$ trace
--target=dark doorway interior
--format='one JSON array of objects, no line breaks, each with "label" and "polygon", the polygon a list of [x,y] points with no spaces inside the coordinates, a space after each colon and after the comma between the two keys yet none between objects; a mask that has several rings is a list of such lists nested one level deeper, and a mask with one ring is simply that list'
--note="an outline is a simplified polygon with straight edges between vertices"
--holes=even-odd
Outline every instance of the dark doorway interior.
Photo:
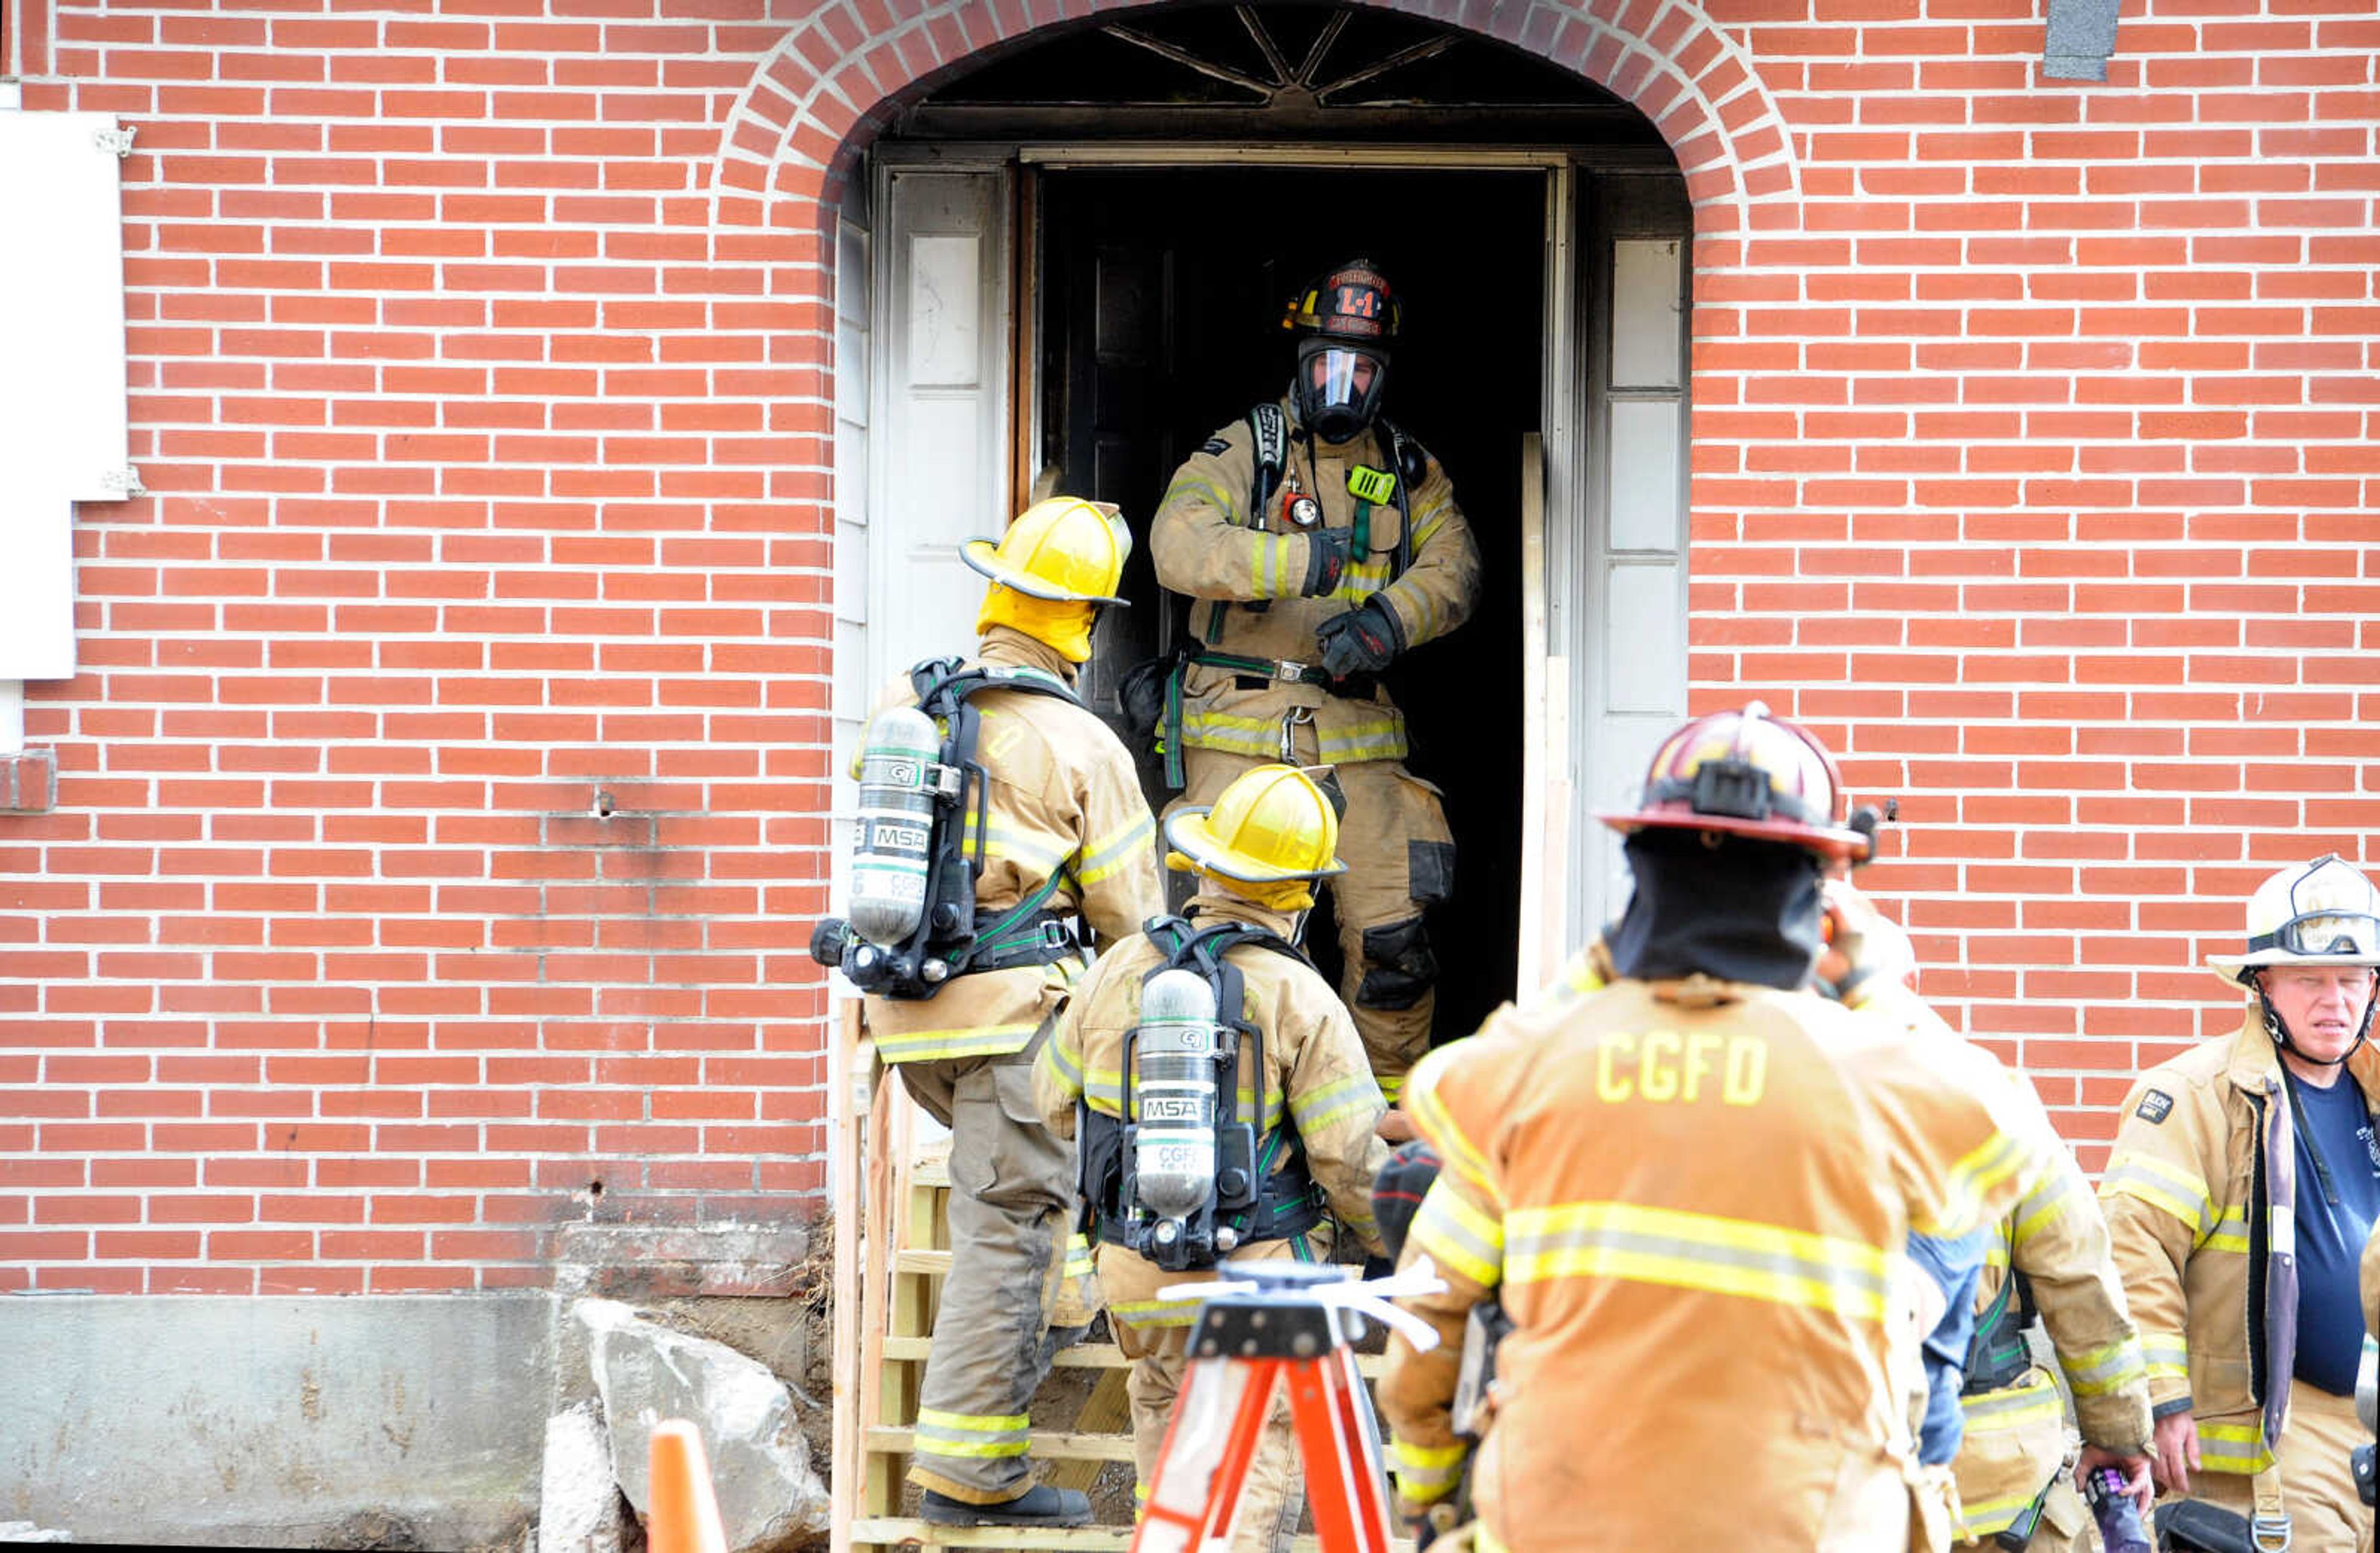
[{"label": "dark doorway interior", "polygon": [[[1058,489],[1120,504],[1142,539],[1125,577],[1133,610],[1109,613],[1088,688],[1109,712],[1120,671],[1177,641],[1186,628],[1182,603],[1160,595],[1148,560],[1146,528],[1176,464],[1218,427],[1287,389],[1293,347],[1280,324],[1283,304],[1301,283],[1353,254],[1377,259],[1404,299],[1406,325],[1394,355],[1386,410],[1445,464],[1480,546],[1485,570],[1480,605],[1463,630],[1416,650],[1389,676],[1413,733],[1412,770],[1442,788],[1459,849],[1457,895],[1431,922],[1442,970],[1436,1039],[1468,1035],[1513,989],[1518,916],[1521,716],[1520,500],[1522,436],[1541,425],[1546,175],[1536,172],[1252,168],[1047,172],[1039,181],[1041,466],[1060,470]],[[1335,942],[1328,924],[1314,924],[1307,943],[1334,977]],[[1171,798],[1154,758],[1143,762],[1153,807]]]}]

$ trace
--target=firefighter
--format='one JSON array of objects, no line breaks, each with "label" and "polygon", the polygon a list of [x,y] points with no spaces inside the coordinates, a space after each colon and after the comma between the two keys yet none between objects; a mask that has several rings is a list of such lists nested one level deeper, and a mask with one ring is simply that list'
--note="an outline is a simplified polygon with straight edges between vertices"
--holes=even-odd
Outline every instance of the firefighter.
[{"label": "firefighter", "polygon": [[1179,673],[1165,732],[1170,773],[1183,807],[1212,806],[1228,783],[1260,762],[1328,765],[1343,798],[1342,873],[1329,882],[1344,956],[1343,991],[1385,1093],[1393,1103],[1405,1074],[1428,1046],[1439,965],[1425,927],[1425,911],[1451,896],[1455,849],[1438,790],[1406,770],[1406,724],[1379,677],[1402,655],[1462,625],[1476,601],[1480,566],[1473,537],[1444,469],[1409,434],[1379,413],[1402,309],[1377,266],[1356,259],[1331,272],[1294,299],[1283,323],[1299,334],[1292,392],[1220,429],[1176,471],[1152,526],[1152,552],[1160,583],[1189,599],[1193,647]]},{"label": "firefighter", "polygon": [[2240,1029],[2148,1070],[2129,1090],[2100,1195],[2147,1355],[2155,1410],[2155,1470],[2160,1487],[2251,1513],[2266,1543],[2291,1533],[2298,1549],[2371,1549],[2374,1533],[2347,1466],[2351,1447],[2362,1439],[2351,1401],[2364,1330],[2356,1268],[2380,1208],[2380,1162],[2373,1145],[2372,1104],[2380,1088],[2380,1054],[2367,1046],[2380,953],[2380,895],[2355,867],[2330,855],[2273,873],[2248,902],[2246,952],[2208,960],[2248,994]]},{"label": "firefighter", "polygon": [[[2059,1146],[2044,1182],[1992,1226],[1972,1304],[1973,1329],[1958,1363],[1957,1402],[1964,1424],[1952,1468],[1961,1509],[1954,1553],[1987,1553],[2021,1537],[2034,1553],[2083,1553],[2093,1547],[2089,1511],[2075,1482],[2105,1467],[2117,1468],[2143,1509],[2150,1495],[2150,1406],[2144,1361],[2111,1256],[2106,1224],[2070,1152]],[[1822,984],[1867,1017],[1897,1021],[1915,1038],[1951,1041],[1960,1038],[1913,990],[1914,956],[1901,929],[1845,881],[1828,885],[1830,934],[1817,971]],[[2029,1331],[2044,1329],[2071,1394],[2083,1446],[2071,1474],[2065,1408],[2054,1378],[2034,1361]]]},{"label": "firefighter", "polygon": [[[1322,790],[1297,769],[1267,764],[1239,776],[1209,807],[1175,810],[1164,827],[1171,867],[1195,873],[1197,890],[1184,918],[1160,920],[1100,957],[1081,984],[1033,1068],[1041,1115],[1054,1133],[1072,1136],[1080,1120],[1086,1195],[1099,1230],[1099,1275],[1118,1344],[1134,1364],[1129,1377],[1138,1490],[1145,1498],[1183,1378],[1196,1303],[1159,1299],[1161,1288],[1214,1278],[1217,1256],[1167,1256],[1137,1228],[1151,1217],[1124,1199],[1126,1039],[1142,1017],[1145,989],[1153,974],[1191,960],[1193,934],[1216,950],[1241,991],[1238,1009],[1257,1038],[1242,1042],[1231,1065],[1237,1094],[1215,1099],[1254,1121],[1254,1155],[1267,1184],[1251,1207],[1215,1219],[1220,1260],[1329,1257],[1335,1226],[1374,1251],[1378,1244],[1368,1192],[1387,1151],[1375,1131],[1386,1109],[1352,1021],[1334,991],[1293,947],[1316,880],[1337,873],[1337,819]],[[1233,1547],[1246,1553],[1286,1551],[1304,1501],[1295,1488],[1296,1456],[1286,1403],[1278,1404],[1244,1488]],[[1134,1060],[1136,1086],[1148,1071]]]},{"label": "firefighter", "polygon": [[[2143,1505],[2148,1496],[2149,1406],[2144,1363],[2111,1257],[2105,1224],[2070,1152],[2059,1147],[2043,1184],[1991,1227],[1971,1302],[1967,1336],[1933,1366],[1927,1401],[1937,1413],[1952,1405],[1961,1423],[1957,1440],[1921,1441],[1921,1458],[1951,1461],[1959,1508],[1954,1553],[2005,1547],[2001,1534],[2025,1537],[2035,1553],[2081,1553],[2090,1547],[2089,1511],[2074,1483],[2100,1467],[2114,1466]],[[1905,933],[1845,879],[1827,884],[1827,940],[1813,978],[1816,989],[1866,1016],[1893,1022],[1915,1038],[1955,1041],[1960,1038],[1914,991],[1915,958]],[[1567,965],[1541,998],[1573,1001],[1609,985],[1614,974],[1600,937]],[[2084,1449],[2070,1475],[2066,1413],[2055,1380],[2033,1361],[2027,1333],[2036,1323],[2045,1329],[2074,1400]]]},{"label": "firefighter", "polygon": [[1112,510],[1063,496],[1028,507],[999,540],[968,540],[962,557],[988,578],[974,659],[925,665],[890,686],[878,708],[915,704],[942,672],[992,671],[990,681],[965,699],[977,721],[973,759],[983,768],[979,831],[970,785],[965,841],[980,862],[973,898],[977,929],[1000,945],[927,998],[867,997],[864,1013],[879,1056],[897,1069],[911,1098],[951,1132],[949,1231],[952,1251],[921,1387],[911,1471],[926,1521],[956,1525],[1081,1525],[1091,1516],[1087,1495],[1033,1482],[1027,1409],[1055,1352],[1050,1323],[1087,1323],[1087,1312],[1059,1316],[1076,1191],[1073,1147],[1042,1125],[1031,1094],[1030,1064],[1087,957],[1067,920],[1077,914],[1102,944],[1121,939],[1164,904],[1150,816],[1129,753],[1104,723],[1070,694],[1099,609],[1113,603],[1130,539]]},{"label": "firefighter", "polygon": [[[1380,1394],[1404,1513],[1420,1518],[1456,1487],[1467,1455],[1448,1418],[1466,1312],[1493,1293],[1514,1328],[1498,1359],[1494,1413],[1472,1478],[1478,1548],[1767,1547],[1893,1550],[1948,1542],[1947,1523],[1913,1529],[1926,1505],[1908,1398],[1923,1389],[1919,1347],[1949,1310],[1938,1285],[1973,1272],[1987,1225],[2043,1180],[2055,1142],[2043,1134],[2005,1077],[1964,1043],[1913,1038],[1894,1021],[1861,1017],[1807,989],[1821,943],[1823,864],[1864,856],[1872,832],[1844,822],[1834,762],[1808,734],[1754,705],[1686,723],[1656,754],[1638,807],[1603,819],[1624,833],[1636,889],[1609,943],[1616,980],[1585,999],[1496,1014],[1478,1036],[1435,1051],[1413,1074],[1406,1108],[1446,1165],[1415,1219],[1404,1260],[1428,1256],[1449,1288],[1401,1302],[1438,1328],[1445,1342],[1426,1355],[1392,1334]],[[1941,1254],[1934,1278],[1922,1275],[1910,1249],[1920,1241]]]}]

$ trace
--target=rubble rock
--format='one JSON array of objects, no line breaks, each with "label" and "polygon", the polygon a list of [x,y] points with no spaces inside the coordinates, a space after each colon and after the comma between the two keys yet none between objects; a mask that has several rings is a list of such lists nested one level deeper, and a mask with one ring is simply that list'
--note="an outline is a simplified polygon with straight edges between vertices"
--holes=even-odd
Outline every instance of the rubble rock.
[{"label": "rubble rock", "polygon": [[602,1402],[613,1478],[640,1515],[649,1506],[649,1442],[654,1423],[676,1417],[693,1421],[701,1433],[730,1553],[762,1553],[797,1544],[827,1527],[828,1493],[812,1468],[793,1397],[784,1384],[765,1366],[722,1344],[684,1334],[646,1320],[616,1301],[581,1300],[573,1313],[589,1332],[589,1364]]},{"label": "rubble rock", "polygon": [[624,1501],[613,1479],[609,1441],[596,1406],[589,1401],[548,1418],[541,1474],[536,1553],[623,1553],[627,1518]]}]

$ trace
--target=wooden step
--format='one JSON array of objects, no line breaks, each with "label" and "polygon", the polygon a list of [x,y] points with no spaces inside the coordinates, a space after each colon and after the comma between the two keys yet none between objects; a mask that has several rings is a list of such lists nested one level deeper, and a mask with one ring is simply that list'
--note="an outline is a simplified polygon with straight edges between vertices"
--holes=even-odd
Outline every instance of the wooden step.
[{"label": "wooden step", "polygon": [[[1053,1368],[1108,1370],[1128,1368],[1131,1363],[1113,1343],[1082,1342],[1059,1351],[1053,1360]],[[922,1363],[929,1357],[931,1344],[930,1337],[888,1337],[882,1341],[882,1355],[886,1360]],[[1357,1370],[1367,1379],[1377,1380],[1385,1367],[1385,1353],[1357,1353]]]},{"label": "wooden step", "polygon": [[[1130,1433],[1091,1434],[1033,1430],[1029,1436],[1033,1456],[1052,1461],[1089,1461],[1131,1462],[1135,1459]],[[866,1446],[872,1452],[905,1455],[914,1453],[914,1430],[906,1427],[879,1426],[866,1430]]]},{"label": "wooden step", "polygon": [[1130,1547],[1134,1530],[1129,1527],[1092,1526],[1076,1528],[952,1527],[934,1524],[919,1519],[881,1517],[856,1519],[849,1528],[853,1544],[891,1546],[909,1544],[929,1547],[946,1547],[1071,1550],[1111,1550],[1122,1553]]},{"label": "wooden step", "polygon": [[[1130,1363],[1113,1343],[1086,1343],[1060,1350],[1053,1359],[1053,1367],[1077,1369],[1119,1369],[1128,1367]],[[925,1362],[930,1350],[931,1339],[927,1337],[897,1337],[885,1339],[881,1349],[886,1360]]]},{"label": "wooden step", "polygon": [[[995,1547],[1020,1550],[1111,1550],[1122,1553],[1130,1547],[1134,1530],[1129,1527],[1098,1525],[1077,1528],[954,1527],[938,1525],[915,1518],[882,1517],[856,1519],[850,1526],[851,1541],[861,1546],[912,1544],[928,1547]],[[1292,1544],[1296,1553],[1322,1553],[1318,1537],[1302,1535]],[[1412,1542],[1398,1537],[1390,1541],[1390,1553],[1415,1553]]]}]

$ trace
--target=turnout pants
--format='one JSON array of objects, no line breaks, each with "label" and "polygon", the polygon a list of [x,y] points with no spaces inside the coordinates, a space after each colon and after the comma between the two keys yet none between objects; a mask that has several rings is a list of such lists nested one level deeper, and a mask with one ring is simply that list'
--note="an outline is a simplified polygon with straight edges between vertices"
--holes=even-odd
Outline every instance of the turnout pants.
[{"label": "turnout pants", "polygon": [[[1346,871],[1318,882],[1330,894],[1344,962],[1341,989],[1385,1098],[1393,1105],[1399,1099],[1404,1075],[1428,1050],[1439,967],[1425,929],[1424,910],[1451,896],[1455,847],[1437,789],[1413,776],[1400,761],[1374,760],[1334,765],[1329,769],[1347,804],[1340,821],[1339,854]],[[1264,760],[1196,746],[1184,750],[1185,790],[1168,809],[1210,806],[1231,782]],[[1295,727],[1296,762],[1312,766],[1319,758],[1311,723]]]},{"label": "turnout pants", "polygon": [[[1187,1347],[1196,1303],[1158,1301],[1160,1289],[1227,1276],[1231,1262],[1292,1256],[1292,1242],[1273,1241],[1245,1247],[1208,1272],[1168,1272],[1123,1246],[1103,1243],[1098,1249],[1099,1279],[1119,1347],[1133,1365],[1126,1381],[1134,1426],[1137,1504],[1145,1502],[1188,1363]],[[1232,1553],[1289,1553],[1304,1507],[1297,1447],[1285,1391],[1276,1397],[1241,1494],[1231,1546]],[[1327,1231],[1305,1236],[1311,1255],[1322,1256],[1318,1241],[1327,1244]]]},{"label": "turnout pants", "polygon": [[[2356,1419],[2353,1401],[2292,1378],[2287,1422],[2279,1450],[2283,1508],[2291,1520],[2293,1553],[2374,1553],[2374,1511],[2361,1504],[2350,1464],[2350,1450],[2372,1438]],[[2192,1474],[2190,1497],[2215,1503],[2246,1515],[2253,1510],[2252,1480],[2243,1474],[2204,1472]]]},{"label": "turnout pants", "polygon": [[1052,1134],[1040,1121],[1030,1086],[1030,1060],[1046,1031],[1024,1052],[990,1058],[956,1058],[900,1064],[903,1085],[922,1108],[952,1130],[948,1219],[953,1261],[943,1284],[922,1387],[909,1480],[967,1504],[1000,1504],[1031,1489],[1027,1410],[1059,1345],[1050,1332],[1074,1215],[1075,1171],[1073,1145]]},{"label": "turnout pants", "polygon": [[1951,1543],[1952,1553],[2000,1553],[1995,1537],[2027,1511],[2036,1497],[2043,1497],[2043,1509],[2027,1547],[2027,1553],[2083,1553],[2095,1547],[2088,1507],[2072,1483],[2066,1421],[2056,1382],[2046,1370],[2036,1366],[2002,1389],[1961,1398],[1966,1430],[1954,1467],[1961,1513],[1958,1529],[1967,1535]]}]

